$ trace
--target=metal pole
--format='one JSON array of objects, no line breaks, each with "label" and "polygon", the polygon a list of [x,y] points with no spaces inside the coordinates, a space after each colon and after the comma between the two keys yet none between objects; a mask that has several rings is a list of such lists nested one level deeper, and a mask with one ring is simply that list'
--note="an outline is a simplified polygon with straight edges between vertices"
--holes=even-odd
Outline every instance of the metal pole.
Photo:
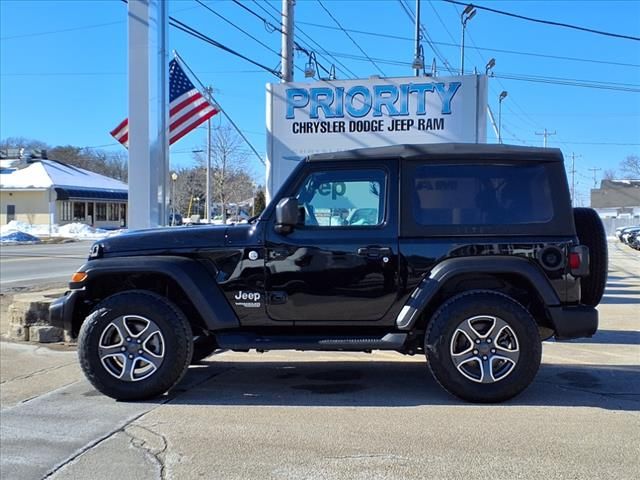
[{"label": "metal pole", "polygon": [[[415,57],[416,59],[420,57],[420,0],[416,0],[416,8],[415,31]],[[415,72],[416,77],[420,76],[420,69],[416,67]],[[424,58],[423,61],[424,63]]]},{"label": "metal pole", "polygon": [[571,197],[574,207],[575,205],[575,154],[576,153],[572,152],[572,184]]},{"label": "metal pole", "polygon": [[167,199],[169,157],[168,152],[168,59],[167,55],[168,9],[166,2],[159,0],[128,2],[128,54],[129,76],[128,80],[129,104],[129,158],[128,175],[129,181],[128,210],[128,226],[133,229],[146,228],[167,224]]},{"label": "metal pole", "polygon": [[[210,223],[211,217],[210,213],[211,201],[211,180],[210,182],[211,174],[211,118],[207,122],[207,158],[206,181],[206,199],[205,212],[207,223]],[[206,88],[210,97],[212,92],[212,87],[210,86]]]},{"label": "metal pole", "polygon": [[294,47],[294,12],[295,0],[282,0],[282,33],[281,70],[281,82],[289,82],[293,81]]},{"label": "metal pole", "polygon": [[466,24],[463,19],[462,24],[462,29],[461,50],[461,75],[464,75],[464,54],[465,34],[465,30]]},{"label": "metal pole", "polygon": [[499,144],[502,144],[501,129],[501,119],[502,101],[500,101],[499,104],[499,116],[498,135],[498,140]]}]

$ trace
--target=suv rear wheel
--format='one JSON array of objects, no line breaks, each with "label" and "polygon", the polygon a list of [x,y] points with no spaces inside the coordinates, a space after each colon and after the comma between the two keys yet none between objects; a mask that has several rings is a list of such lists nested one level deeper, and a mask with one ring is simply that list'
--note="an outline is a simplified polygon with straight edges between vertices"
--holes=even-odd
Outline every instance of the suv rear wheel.
[{"label": "suv rear wheel", "polygon": [[592,306],[597,306],[601,300],[607,283],[608,250],[606,234],[603,224],[597,212],[590,208],[573,208],[574,218],[577,235],[581,244],[586,245],[589,249],[589,275],[581,279],[581,303]]},{"label": "suv rear wheel", "polygon": [[499,402],[509,399],[521,392],[533,381],[541,362],[541,343],[537,325],[527,310],[512,298],[497,292],[487,291],[472,291],[455,296],[440,307],[430,323],[425,339],[425,349],[430,370],[438,382],[449,392],[465,400],[476,402]]},{"label": "suv rear wheel", "polygon": [[81,366],[86,376],[95,388],[104,394],[118,400],[143,400],[162,394],[176,384],[185,373],[190,362],[193,350],[193,337],[190,326],[182,312],[168,300],[152,292],[137,290],[115,294],[100,302],[82,325],[78,340],[78,352]]}]

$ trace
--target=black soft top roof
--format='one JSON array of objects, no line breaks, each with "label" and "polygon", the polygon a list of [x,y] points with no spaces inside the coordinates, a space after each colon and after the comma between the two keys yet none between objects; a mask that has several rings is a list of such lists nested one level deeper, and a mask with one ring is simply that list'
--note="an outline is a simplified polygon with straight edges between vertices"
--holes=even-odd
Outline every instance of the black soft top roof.
[{"label": "black soft top roof", "polygon": [[501,144],[449,143],[440,143],[438,144],[405,144],[379,147],[363,148],[337,152],[313,154],[306,158],[307,162],[338,160],[397,158],[406,159],[422,159],[426,157],[439,158],[458,158],[493,161],[497,160],[507,160],[516,161],[520,159],[529,161],[534,160],[546,162],[563,162],[563,157],[560,149],[552,148],[527,147]]}]

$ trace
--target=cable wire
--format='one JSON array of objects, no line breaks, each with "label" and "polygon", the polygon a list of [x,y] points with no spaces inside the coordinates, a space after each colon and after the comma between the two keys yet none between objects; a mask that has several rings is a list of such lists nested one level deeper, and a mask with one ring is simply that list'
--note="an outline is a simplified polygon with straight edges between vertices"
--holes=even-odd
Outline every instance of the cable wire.
[{"label": "cable wire", "polygon": [[362,48],[354,39],[344,28],[340,23],[327,8],[321,0],[317,0],[319,4],[329,16],[351,41],[370,61],[374,66],[382,75],[386,77],[385,73],[368,55]]},{"label": "cable wire", "polygon": [[[520,19],[536,23],[562,27],[610,37],[639,41],[640,41],[640,37],[597,30],[585,27],[559,22],[534,18],[500,10],[475,4],[472,4],[475,8],[506,16]],[[468,2],[462,2],[455,0],[442,0],[448,3],[464,6],[468,6]]]},{"label": "cable wire", "polygon": [[242,59],[256,66],[257,66],[279,78],[281,77],[279,72],[256,61],[214,40],[195,29],[172,17],[169,17],[169,24],[174,27],[207,43]]},{"label": "cable wire", "polygon": [[[528,52],[513,50],[482,47],[476,47],[478,50],[490,52],[546,58],[557,60],[583,62],[598,64],[640,68],[640,64],[627,63],[577,57],[563,56],[533,52]],[[415,42],[415,38],[391,34],[354,29],[346,29],[351,33],[398,40]],[[339,30],[338,28],[330,25],[319,24],[311,22],[306,22],[300,21],[296,23],[324,29],[335,30]],[[435,45],[460,48],[462,46],[458,43],[438,42],[433,41]]]}]

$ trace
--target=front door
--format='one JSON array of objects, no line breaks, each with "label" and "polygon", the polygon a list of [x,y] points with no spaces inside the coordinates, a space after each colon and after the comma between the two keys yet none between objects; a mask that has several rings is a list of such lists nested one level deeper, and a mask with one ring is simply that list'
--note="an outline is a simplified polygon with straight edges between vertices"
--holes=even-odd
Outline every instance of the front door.
[{"label": "front door", "polygon": [[368,162],[337,164],[333,167],[311,168],[286,196],[296,196],[304,216],[291,233],[284,235],[276,233],[273,228],[267,228],[266,239],[267,313],[272,320],[294,321],[296,325],[320,325],[328,323],[362,321],[382,323],[397,295],[398,283],[398,233],[396,202],[389,200],[397,198],[397,169],[394,162]]}]

